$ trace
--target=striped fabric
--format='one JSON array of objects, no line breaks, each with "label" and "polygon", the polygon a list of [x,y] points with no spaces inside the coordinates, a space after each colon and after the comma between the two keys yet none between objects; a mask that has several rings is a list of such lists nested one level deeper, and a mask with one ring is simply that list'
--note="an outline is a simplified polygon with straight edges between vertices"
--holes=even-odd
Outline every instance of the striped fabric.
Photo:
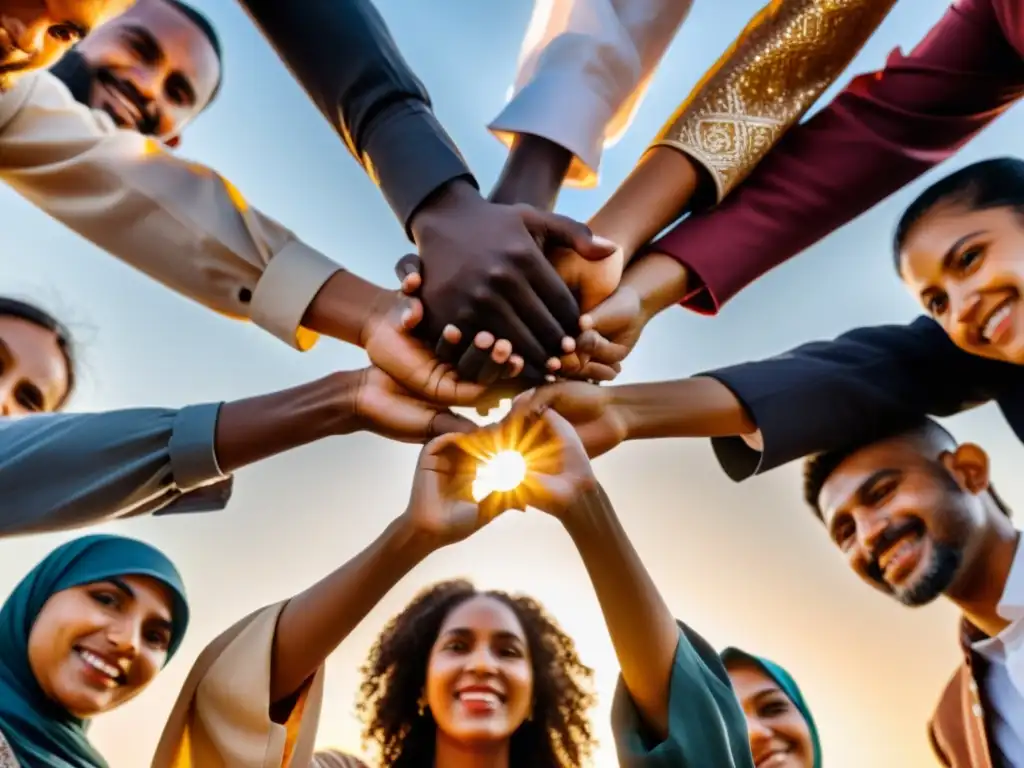
[{"label": "striped fabric", "polygon": [[369,768],[364,762],[353,756],[341,752],[337,750],[330,749],[317,751],[314,755],[310,768]]}]

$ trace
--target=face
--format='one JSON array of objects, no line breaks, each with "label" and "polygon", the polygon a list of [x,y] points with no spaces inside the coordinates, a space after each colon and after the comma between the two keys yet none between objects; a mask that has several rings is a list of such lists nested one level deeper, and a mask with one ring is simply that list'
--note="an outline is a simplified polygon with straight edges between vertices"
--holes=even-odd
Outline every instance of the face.
[{"label": "face", "polygon": [[162,0],[140,0],[134,8],[87,38],[77,49],[92,72],[91,106],[107,112],[117,125],[158,137],[174,145],[181,129],[202,111],[212,98],[220,77],[220,62],[213,46],[203,31],[178,9]]},{"label": "face", "polygon": [[823,486],[818,500],[831,538],[846,557],[851,568],[868,583],[909,606],[923,605],[956,588],[964,573],[969,573],[986,525],[986,515],[980,494],[988,488],[988,456],[979,447],[965,443],[939,458],[928,458],[911,440],[901,437],[870,445],[849,457],[836,469]]},{"label": "face", "polygon": [[449,614],[431,651],[427,669],[426,699],[439,730],[445,736],[461,744],[479,745],[508,740],[530,714],[533,691],[532,668],[525,633],[513,610],[500,601],[488,596],[477,596],[462,603]]},{"label": "face", "polygon": [[904,281],[914,296],[959,347],[972,354],[1017,364],[1024,363],[1024,220],[1009,207],[972,211],[960,205],[940,205],[927,214],[912,228],[901,252],[901,270]]},{"label": "face", "polygon": [[776,683],[758,667],[752,664],[736,662],[729,665],[728,674],[746,716],[751,752],[757,768],[813,768],[814,754],[810,731],[806,721],[798,709]]},{"label": "face", "polygon": [[171,595],[165,586],[146,576],[125,576],[120,578],[68,589],[54,595],[48,600],[32,628],[29,640],[29,660],[32,671],[44,692],[75,716],[85,718],[107,711],[131,699],[144,689],[164,665],[172,635]]},{"label": "face", "polygon": [[135,0],[0,0],[0,90],[7,90],[19,75],[51,66],[72,46],[77,43],[98,26],[129,8]]},{"label": "face", "polygon": [[13,417],[56,410],[67,393],[69,384],[69,372],[55,332],[22,319],[8,316],[0,316],[0,416]]}]

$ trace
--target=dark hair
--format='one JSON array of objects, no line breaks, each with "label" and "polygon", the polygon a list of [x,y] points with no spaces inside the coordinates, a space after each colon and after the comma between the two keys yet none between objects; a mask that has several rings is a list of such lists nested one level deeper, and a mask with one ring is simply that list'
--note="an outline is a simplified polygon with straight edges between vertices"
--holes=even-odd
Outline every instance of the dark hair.
[{"label": "dark hair", "polygon": [[[951,433],[932,419],[926,418],[859,443],[849,445],[843,448],[814,455],[804,460],[803,487],[804,500],[812,509],[818,518],[824,520],[819,501],[821,490],[827,480],[842,462],[861,449],[878,442],[895,437],[906,437],[916,440],[920,446],[937,451],[948,450],[956,446],[957,442]],[[1013,515],[1010,509],[990,484],[988,491],[998,509],[1008,518]]]},{"label": "dark hair", "polygon": [[424,688],[431,649],[447,616],[462,603],[476,596],[487,596],[511,608],[524,628],[529,647],[534,683],[532,718],[521,725],[511,737],[510,764],[516,768],[577,768],[589,757],[594,742],[586,710],[595,702],[590,688],[594,671],[580,662],[573,642],[534,599],[498,591],[477,591],[471,582],[462,579],[441,582],[424,590],[399,614],[390,621],[376,641],[362,670],[363,677],[357,709],[365,723],[364,740],[378,745],[383,768],[417,768],[433,764],[437,726],[429,710],[421,713],[418,704]]},{"label": "dark hair", "polygon": [[50,314],[36,305],[17,299],[0,296],[0,317],[11,317],[20,319],[54,333],[65,363],[67,372],[67,388],[55,407],[57,411],[64,406],[72,394],[76,384],[76,369],[73,340],[70,332],[67,327]]},{"label": "dark hair", "polygon": [[894,263],[897,273],[901,271],[901,251],[911,229],[928,213],[940,204],[960,205],[970,210],[981,210],[1005,207],[1024,213],[1024,160],[1009,157],[984,160],[964,167],[934,183],[918,196],[905,211],[898,222],[894,237]]},{"label": "dark hair", "polygon": [[220,91],[223,79],[223,56],[221,43],[218,35],[212,23],[207,16],[191,6],[180,0],[164,0],[169,4],[180,11],[193,23],[200,29],[210,42],[221,65],[218,80],[208,102],[212,103]]}]

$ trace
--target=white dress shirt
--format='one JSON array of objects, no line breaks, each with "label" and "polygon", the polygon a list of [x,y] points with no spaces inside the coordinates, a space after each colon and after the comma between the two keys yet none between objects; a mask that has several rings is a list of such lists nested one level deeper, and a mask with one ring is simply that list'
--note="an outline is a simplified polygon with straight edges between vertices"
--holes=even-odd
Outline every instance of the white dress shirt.
[{"label": "white dress shirt", "polygon": [[646,91],[651,76],[690,9],[693,0],[537,0],[520,56],[519,66],[509,103],[488,128],[509,145],[516,134],[531,134],[545,138],[571,151],[575,156],[565,182],[578,186],[593,186],[596,182],[603,148],[618,140],[628,127]]},{"label": "white dress shirt", "polygon": [[0,179],[42,210],[103,249],[174,290],[222,314],[248,319],[297,349],[308,349],[317,336],[299,326],[304,313],[324,282],[342,267],[298,239],[292,232],[248,205],[238,190],[212,170],[170,154],[156,140],[116,127],[107,114],[79,105],[61,81],[46,71],[23,76],[15,87],[0,96]]},{"label": "white dress shirt", "polygon": [[989,730],[995,746],[1008,767],[1024,768],[1024,545],[1019,545],[997,610],[1001,617],[1011,622],[1004,630],[994,637],[975,643],[972,648],[989,662],[989,668],[982,684],[989,704],[988,711]]}]

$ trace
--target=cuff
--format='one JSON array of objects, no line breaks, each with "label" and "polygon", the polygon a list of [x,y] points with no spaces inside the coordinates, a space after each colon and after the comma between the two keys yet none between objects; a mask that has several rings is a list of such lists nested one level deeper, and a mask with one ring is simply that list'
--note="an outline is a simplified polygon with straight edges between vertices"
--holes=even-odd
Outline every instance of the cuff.
[{"label": "cuff", "polygon": [[254,291],[250,307],[251,319],[254,323],[291,346],[302,351],[310,349],[316,342],[319,335],[301,326],[302,319],[311,303],[326,281],[341,269],[340,265],[298,240],[292,240],[270,260]]},{"label": "cuff", "polygon": [[183,407],[175,416],[169,446],[170,462],[174,485],[182,491],[189,491],[225,477],[220,469],[215,452],[215,433],[221,402]]},{"label": "cuff", "polygon": [[515,134],[527,134],[544,138],[572,152],[574,157],[565,181],[567,185],[584,188],[594,187],[598,180],[598,172],[605,142],[606,129],[616,113],[614,106],[580,86],[579,82],[551,75],[540,75],[526,84],[510,101],[488,128],[501,140],[509,146]]},{"label": "cuff", "polygon": [[362,161],[372,179],[380,188],[386,200],[409,234],[411,219],[417,210],[429,196],[446,184],[456,179],[465,179],[478,188],[476,181],[454,143],[429,109],[420,103],[405,102],[390,112],[378,118],[364,145]]},{"label": "cuff", "polygon": [[768,373],[760,363],[754,362],[699,374],[717,380],[728,388],[741,403],[757,427],[753,435],[711,438],[714,454],[728,477],[737,483],[768,471],[805,455],[797,443],[801,435],[798,423],[794,421],[794,409],[799,397],[775,397],[765,389],[765,379]]}]

